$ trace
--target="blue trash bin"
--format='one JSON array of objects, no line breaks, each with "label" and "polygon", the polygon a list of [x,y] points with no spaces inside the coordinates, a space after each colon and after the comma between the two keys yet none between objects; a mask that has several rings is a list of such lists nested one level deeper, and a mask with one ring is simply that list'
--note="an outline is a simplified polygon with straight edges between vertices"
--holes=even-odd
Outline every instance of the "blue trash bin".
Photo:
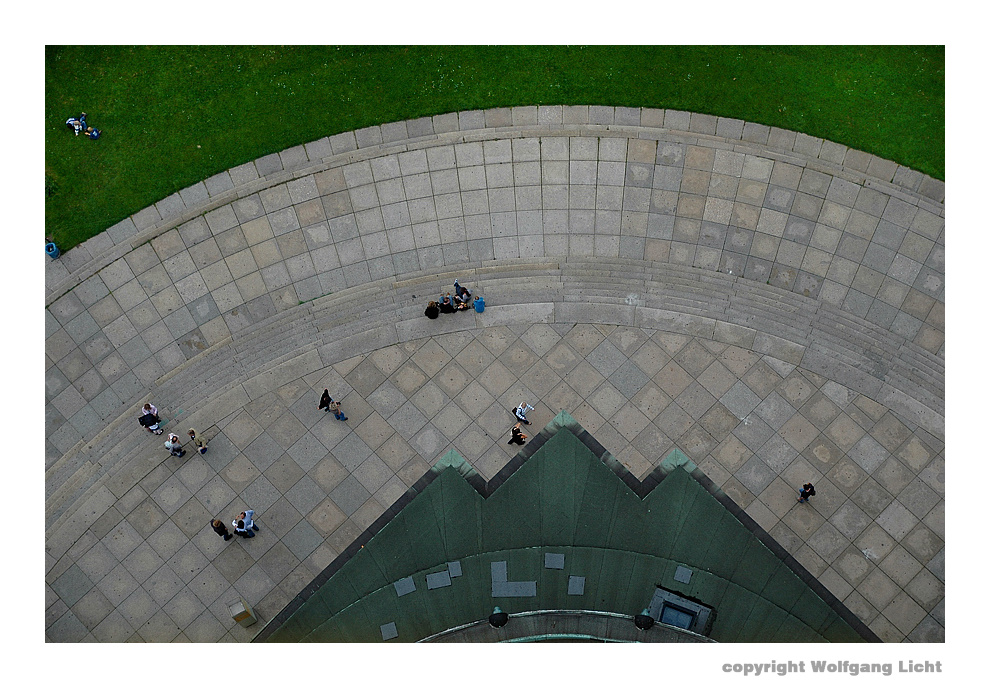
[{"label": "blue trash bin", "polygon": [[485,308],[485,303],[483,297],[477,297],[474,302],[473,305],[477,313],[482,313]]},{"label": "blue trash bin", "polygon": [[46,244],[45,250],[48,256],[53,259],[59,257],[60,253],[59,249],[57,247],[52,241]]}]

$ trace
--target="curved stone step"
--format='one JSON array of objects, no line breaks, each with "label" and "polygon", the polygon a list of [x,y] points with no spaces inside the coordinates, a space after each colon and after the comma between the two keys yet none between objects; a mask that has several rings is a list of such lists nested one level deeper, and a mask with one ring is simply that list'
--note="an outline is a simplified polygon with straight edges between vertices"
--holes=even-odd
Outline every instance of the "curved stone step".
[{"label": "curved stone step", "polygon": [[[466,276],[463,281],[485,295],[487,304],[510,309],[498,311],[500,319],[512,318],[512,307],[522,304],[543,306],[554,322],[582,321],[575,314],[591,315],[590,320],[610,324],[642,324],[684,333],[712,337],[719,321],[769,333],[803,347],[813,340],[812,351],[832,359],[833,369],[845,371],[844,375],[872,376],[875,360],[865,356],[863,347],[895,347],[928,364],[929,376],[918,401],[941,413],[937,394],[928,390],[937,379],[938,358],[913,347],[896,347],[890,334],[844,313],[818,307],[818,302],[776,289],[690,268],[663,266],[659,270],[635,261],[624,271],[622,262],[610,261],[591,270],[589,262],[539,262],[535,264],[523,262],[450,272]],[[383,280],[339,292],[273,315],[232,334],[230,341],[164,377],[157,389],[160,408],[184,409],[189,415],[209,406],[209,399],[314,347],[329,359],[342,360],[344,353],[354,354],[353,343],[367,340],[369,332],[384,332],[395,341],[424,328],[423,303],[412,302],[411,295],[429,285],[437,285],[444,276],[428,273],[399,281]],[[142,437],[134,447],[133,430],[123,425],[121,433],[79,452],[72,471],[66,456],[51,475],[64,478],[46,503],[46,516],[65,514],[67,506],[100,479],[144,450]],[[879,360],[892,371],[889,383],[908,392],[919,384],[920,373],[911,374],[911,363],[899,363],[898,354],[884,350]],[[480,318],[466,311],[432,326],[454,331],[476,328]],[[849,386],[876,395],[874,383]],[[632,287],[642,292],[638,303],[628,303]],[[93,461],[93,451],[103,451],[102,463]]]}]

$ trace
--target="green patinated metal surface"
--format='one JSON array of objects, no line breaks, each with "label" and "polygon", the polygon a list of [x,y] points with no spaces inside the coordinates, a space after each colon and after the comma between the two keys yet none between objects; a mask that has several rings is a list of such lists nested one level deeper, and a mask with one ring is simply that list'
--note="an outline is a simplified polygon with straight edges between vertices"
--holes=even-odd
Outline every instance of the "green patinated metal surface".
[{"label": "green patinated metal surface", "polygon": [[[675,449],[658,468],[659,481],[643,498],[630,487],[629,476],[619,477],[612,457],[596,455],[579,436],[586,433],[564,412],[547,427],[543,444],[486,497],[478,490],[479,478],[455,451],[442,458],[418,493],[340,567],[279,618],[263,639],[281,642],[383,642],[382,626],[394,622],[398,641],[415,641],[454,627],[487,618],[495,605],[510,613],[546,609],[582,609],[634,615],[647,607],[658,585],[716,610],[709,637],[719,642],[860,642],[871,639],[844,608],[780,550],[771,551],[766,536],[727,509],[725,496],[699,483],[697,467]],[[535,582],[535,597],[493,597],[492,562],[505,562],[508,582]],[[449,585],[428,589],[427,575],[445,571],[454,572]],[[583,595],[567,594],[571,575],[585,578]],[[400,596],[394,583],[411,575],[416,590]],[[564,555],[563,569],[545,567],[546,553]],[[689,584],[673,580],[678,565],[692,570]]]}]

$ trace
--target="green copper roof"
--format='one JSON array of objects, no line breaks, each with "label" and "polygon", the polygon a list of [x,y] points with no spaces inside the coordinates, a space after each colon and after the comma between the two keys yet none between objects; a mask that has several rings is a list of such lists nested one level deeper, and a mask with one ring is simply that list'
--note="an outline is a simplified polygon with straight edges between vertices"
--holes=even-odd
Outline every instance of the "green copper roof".
[{"label": "green copper roof", "polygon": [[[647,608],[658,586],[716,610],[709,637],[720,642],[845,642],[876,638],[707,479],[680,451],[672,451],[648,480],[640,483],[615,461],[567,413],[561,413],[494,479],[486,484],[455,451],[448,454],[363,538],[308,587],[258,637],[274,641],[354,642],[415,641],[489,616],[496,605],[510,614],[536,610],[587,610],[634,615]],[[674,580],[679,567],[690,570],[689,582]],[[583,594],[575,594],[575,579],[583,579]]]}]

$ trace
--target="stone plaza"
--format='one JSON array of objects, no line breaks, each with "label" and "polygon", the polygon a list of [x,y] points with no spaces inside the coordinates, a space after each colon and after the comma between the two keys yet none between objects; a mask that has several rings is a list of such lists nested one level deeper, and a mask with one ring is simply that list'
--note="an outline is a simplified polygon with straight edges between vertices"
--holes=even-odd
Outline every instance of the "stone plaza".
[{"label": "stone plaza", "polygon": [[[535,429],[565,409],[636,476],[646,476],[671,449],[679,449],[885,642],[944,642],[944,241],[944,183],[887,160],[814,137],[743,121],[680,111],[598,106],[536,106],[452,113],[346,132],[266,156],[204,180],[136,213],[46,265],[46,640],[54,642],[247,642],[450,449],[455,449],[487,480],[516,454],[507,442],[513,405],[528,400]],[[197,429],[210,448],[177,459],[137,423],[140,406],[149,401],[158,407],[168,433]],[[426,303],[452,288],[455,277],[486,301],[486,309],[424,318]],[[211,518],[229,521],[244,508],[256,509],[257,538],[225,542],[210,529]],[[316,408],[324,388],[344,403],[346,423]],[[260,623],[242,628],[229,611],[241,599],[254,609]],[[796,491],[809,481],[818,491],[808,504],[796,503]]]}]

